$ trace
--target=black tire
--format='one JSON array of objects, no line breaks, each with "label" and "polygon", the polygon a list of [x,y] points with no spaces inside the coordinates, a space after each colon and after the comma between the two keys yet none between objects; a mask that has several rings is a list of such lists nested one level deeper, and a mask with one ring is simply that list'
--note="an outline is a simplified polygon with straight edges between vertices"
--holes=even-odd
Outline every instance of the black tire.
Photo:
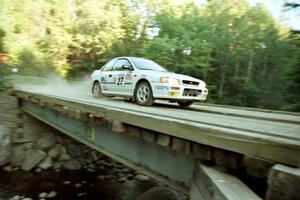
[{"label": "black tire", "polygon": [[183,107],[187,107],[192,105],[193,103],[193,101],[178,101],[177,104],[178,102],[179,106]]},{"label": "black tire", "polygon": [[137,87],[136,86],[135,94],[134,94],[136,102],[140,105],[146,106],[150,106],[153,105],[154,101],[152,90],[151,86],[150,85],[147,81],[142,81],[144,82],[139,83]]},{"label": "black tire", "polygon": [[103,96],[101,87],[99,82],[97,81],[96,80],[93,84],[92,89],[92,93],[94,97],[99,98]]}]

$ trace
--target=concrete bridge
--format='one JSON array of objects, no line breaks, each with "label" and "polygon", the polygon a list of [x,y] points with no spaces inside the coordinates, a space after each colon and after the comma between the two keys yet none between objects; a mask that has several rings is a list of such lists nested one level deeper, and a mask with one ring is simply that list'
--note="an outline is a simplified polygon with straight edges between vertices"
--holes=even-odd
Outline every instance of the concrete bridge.
[{"label": "concrete bridge", "polygon": [[[248,200],[262,199],[236,177],[228,172],[243,169],[250,175],[267,179],[269,185],[264,199],[290,199],[296,195],[300,196],[297,189],[300,185],[299,177],[300,155],[300,114],[264,110],[206,105],[196,105],[188,109],[180,109],[170,104],[158,104],[153,107],[143,107],[118,99],[95,99],[89,95],[62,95],[54,92],[48,93],[17,90],[13,93],[19,100],[19,107],[25,112],[81,142],[122,163],[189,195],[191,200],[226,199],[250,199]],[[277,195],[288,193],[283,184],[290,187],[288,191],[293,193],[283,197]],[[280,177],[288,177],[278,179],[278,174],[284,174]],[[278,184],[282,186],[279,192]]]}]

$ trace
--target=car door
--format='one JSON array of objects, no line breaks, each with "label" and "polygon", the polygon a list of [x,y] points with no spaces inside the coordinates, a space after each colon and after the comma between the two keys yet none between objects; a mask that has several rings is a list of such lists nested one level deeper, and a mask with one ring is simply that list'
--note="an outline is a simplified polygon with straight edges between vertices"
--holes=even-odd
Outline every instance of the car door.
[{"label": "car door", "polygon": [[113,78],[113,65],[116,61],[116,59],[114,59],[105,64],[101,70],[100,80],[100,84],[102,88],[103,93],[111,93],[112,91],[113,86],[115,83],[114,79]]},{"label": "car door", "polygon": [[115,83],[112,90],[113,90],[114,93],[117,93],[122,95],[126,95],[126,96],[131,94],[130,92],[132,85],[133,79],[132,81],[133,76],[132,75],[133,71],[133,67],[129,60],[125,58],[119,58],[115,63],[113,69],[113,79],[115,82]]}]

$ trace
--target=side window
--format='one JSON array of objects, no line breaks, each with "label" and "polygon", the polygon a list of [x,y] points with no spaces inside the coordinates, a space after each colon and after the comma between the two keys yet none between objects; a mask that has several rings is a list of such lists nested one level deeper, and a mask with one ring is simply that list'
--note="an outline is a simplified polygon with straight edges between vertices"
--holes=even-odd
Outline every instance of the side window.
[{"label": "side window", "polygon": [[121,68],[125,65],[131,67],[132,67],[132,66],[128,60],[126,59],[118,59],[114,65],[113,70],[114,71],[122,71],[125,69]]},{"label": "side window", "polygon": [[114,59],[110,61],[103,66],[102,71],[112,71],[113,67],[114,62],[115,64],[115,59]]}]

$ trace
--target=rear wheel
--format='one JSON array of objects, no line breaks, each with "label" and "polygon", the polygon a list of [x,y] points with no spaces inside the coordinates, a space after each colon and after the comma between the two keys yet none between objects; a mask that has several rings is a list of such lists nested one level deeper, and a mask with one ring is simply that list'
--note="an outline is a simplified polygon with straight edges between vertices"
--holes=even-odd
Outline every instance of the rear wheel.
[{"label": "rear wheel", "polygon": [[193,101],[178,101],[177,104],[178,102],[179,106],[183,107],[187,107],[192,105],[193,103]]},{"label": "rear wheel", "polygon": [[141,84],[140,82],[135,91],[135,96],[136,102],[140,105],[146,106],[150,106],[153,105],[154,101],[153,95],[151,87],[149,83],[145,81],[141,82]]},{"label": "rear wheel", "polygon": [[102,90],[99,82],[97,81],[95,81],[92,88],[92,93],[94,97],[99,98],[103,96],[102,94]]}]

